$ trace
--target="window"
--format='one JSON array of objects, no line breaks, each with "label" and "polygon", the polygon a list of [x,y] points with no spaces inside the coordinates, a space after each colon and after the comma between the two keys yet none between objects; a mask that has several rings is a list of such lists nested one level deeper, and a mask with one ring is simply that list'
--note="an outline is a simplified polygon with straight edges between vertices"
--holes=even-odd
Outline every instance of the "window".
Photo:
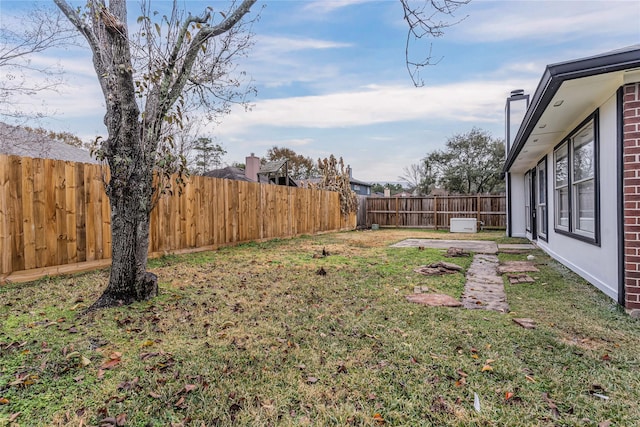
[{"label": "window", "polygon": [[547,217],[547,184],[546,161],[546,156],[538,164],[536,169],[537,189],[536,187],[537,221],[537,233],[539,237],[546,241],[547,239],[548,228]]},{"label": "window", "polygon": [[360,187],[359,185],[355,185],[355,183],[353,187],[354,191],[360,191]]},{"label": "window", "polygon": [[558,232],[572,235],[583,240],[598,243],[599,236],[598,223],[599,218],[597,182],[598,167],[597,122],[598,117],[596,112],[562,143],[554,150],[555,178],[555,227]]}]

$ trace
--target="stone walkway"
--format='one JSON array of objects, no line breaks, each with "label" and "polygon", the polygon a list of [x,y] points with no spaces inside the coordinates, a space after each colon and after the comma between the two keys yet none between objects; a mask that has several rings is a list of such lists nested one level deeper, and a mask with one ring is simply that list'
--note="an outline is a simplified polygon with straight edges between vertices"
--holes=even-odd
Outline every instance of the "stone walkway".
[{"label": "stone walkway", "polygon": [[509,312],[509,308],[506,298],[502,277],[498,275],[497,270],[499,262],[496,255],[488,254],[479,254],[474,256],[472,263],[467,271],[465,287],[462,297],[462,305],[468,309],[476,309],[493,310],[505,313]]},{"label": "stone walkway", "polygon": [[[452,240],[416,239],[407,239],[391,246],[394,247],[419,247],[443,249],[448,249],[452,247],[460,248],[475,253],[472,263],[467,272],[465,287],[462,297],[462,306],[468,309],[476,309],[493,310],[505,313],[509,312],[509,307],[506,298],[502,276],[498,272],[499,261],[496,255],[499,251],[525,251],[535,249],[533,244],[497,244],[491,241]],[[421,303],[427,305],[445,305],[434,303],[429,299],[429,303],[417,300],[412,302]],[[422,295],[421,298],[425,299],[439,297],[439,295]]]}]

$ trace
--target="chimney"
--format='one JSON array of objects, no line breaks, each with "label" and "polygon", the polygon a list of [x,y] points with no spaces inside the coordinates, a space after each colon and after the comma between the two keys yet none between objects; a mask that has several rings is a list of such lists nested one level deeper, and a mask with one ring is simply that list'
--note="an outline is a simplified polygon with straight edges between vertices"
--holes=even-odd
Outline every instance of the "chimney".
[{"label": "chimney", "polygon": [[353,179],[352,173],[352,169],[350,165],[347,165],[347,171],[350,179]]},{"label": "chimney", "polygon": [[506,152],[507,156],[512,147],[529,105],[529,95],[526,96],[523,89],[518,89],[511,91],[510,96],[506,101],[505,112],[506,123],[505,124],[505,136]]},{"label": "chimney", "polygon": [[258,174],[260,167],[260,159],[253,154],[252,152],[250,156],[246,157],[245,162],[245,176],[255,182],[259,181],[258,180]]}]

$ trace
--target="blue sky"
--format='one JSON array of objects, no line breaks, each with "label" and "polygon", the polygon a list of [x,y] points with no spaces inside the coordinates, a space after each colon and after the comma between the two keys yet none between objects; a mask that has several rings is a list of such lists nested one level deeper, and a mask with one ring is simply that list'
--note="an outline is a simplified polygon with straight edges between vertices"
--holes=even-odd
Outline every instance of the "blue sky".
[{"label": "blue sky", "polygon": [[[278,0],[258,2],[254,7],[262,16],[254,28],[256,45],[242,64],[259,90],[251,111],[235,110],[217,126],[204,126],[204,135],[216,137],[228,152],[224,160],[241,162],[252,152],[262,157],[272,145],[288,147],[314,159],[332,154],[340,156],[353,167],[354,177],[369,182],[397,181],[404,167],[417,162],[430,151],[443,148],[447,138],[475,127],[489,131],[496,138],[504,138],[504,103],[511,90],[522,88],[529,94],[534,91],[547,64],[588,56],[640,43],[640,1],[473,1],[458,11],[456,18],[465,18],[459,24],[448,29],[442,37],[414,47],[427,49],[432,41],[434,57],[441,58],[438,64],[423,70],[424,87],[414,88],[405,66],[404,54],[406,31],[401,5],[397,0],[333,0],[307,1]],[[59,61],[66,72],[66,83],[59,93],[40,93],[22,101],[56,113],[42,125],[52,129],[74,132],[86,140],[105,133],[102,121],[104,103],[92,67],[88,50],[73,50],[34,59],[45,63]],[[186,9],[198,15],[209,2],[180,0]],[[11,1],[2,0],[0,18],[8,20]]]}]

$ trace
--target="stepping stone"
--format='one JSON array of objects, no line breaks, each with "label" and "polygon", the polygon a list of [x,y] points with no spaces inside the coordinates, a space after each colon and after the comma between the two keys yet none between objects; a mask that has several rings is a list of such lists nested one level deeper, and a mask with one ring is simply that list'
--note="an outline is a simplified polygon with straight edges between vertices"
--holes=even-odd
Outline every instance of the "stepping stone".
[{"label": "stepping stone", "polygon": [[532,264],[534,263],[530,261],[506,261],[497,268],[498,273],[502,274],[509,273],[537,272],[540,270]]},{"label": "stepping stone", "polygon": [[415,294],[407,295],[406,298],[409,302],[434,307],[458,307],[462,305],[462,303],[456,299],[448,295],[440,294],[421,294]]},{"label": "stepping stone", "polygon": [[479,254],[474,256],[472,263],[467,271],[465,289],[462,298],[462,303],[465,308],[470,309],[479,309],[499,311],[505,313],[509,311],[509,307],[507,301],[502,277],[497,275],[497,269],[499,261],[496,255]]},{"label": "stepping stone", "polygon": [[422,266],[414,270],[415,272],[427,275],[438,275],[455,273],[461,271],[463,268],[455,264],[444,262],[437,262],[426,266]]},{"label": "stepping stone", "polygon": [[534,283],[535,279],[526,274],[508,274],[507,276],[509,281],[511,284],[530,283]]}]

